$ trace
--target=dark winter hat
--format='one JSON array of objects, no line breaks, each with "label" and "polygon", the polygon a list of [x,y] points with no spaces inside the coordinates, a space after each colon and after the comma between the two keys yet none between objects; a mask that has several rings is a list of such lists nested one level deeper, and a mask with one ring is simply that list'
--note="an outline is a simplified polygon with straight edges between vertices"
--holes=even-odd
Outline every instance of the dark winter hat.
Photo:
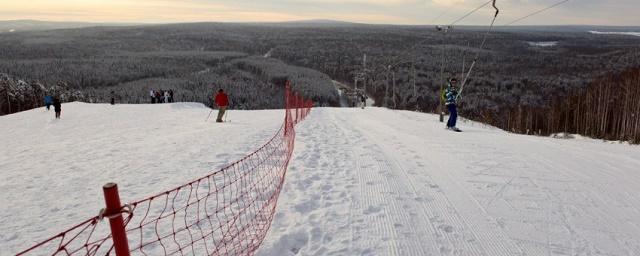
[{"label": "dark winter hat", "polygon": [[224,90],[223,89],[219,89],[218,92],[223,92]]},{"label": "dark winter hat", "polygon": [[454,77],[449,80],[451,82],[457,82],[458,81],[457,78]]}]

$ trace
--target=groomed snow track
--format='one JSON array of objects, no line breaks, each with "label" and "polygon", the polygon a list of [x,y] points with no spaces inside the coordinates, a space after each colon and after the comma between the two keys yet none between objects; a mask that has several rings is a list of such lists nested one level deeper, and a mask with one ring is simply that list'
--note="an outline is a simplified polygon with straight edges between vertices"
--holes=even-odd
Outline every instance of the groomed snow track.
[{"label": "groomed snow track", "polygon": [[640,186],[640,147],[590,140],[564,140],[511,134],[472,122],[462,123],[463,133],[449,132],[433,115],[377,108],[359,109],[341,109],[319,108],[298,129],[297,146],[271,231],[258,255],[571,255],[640,255],[640,197],[636,195]]}]

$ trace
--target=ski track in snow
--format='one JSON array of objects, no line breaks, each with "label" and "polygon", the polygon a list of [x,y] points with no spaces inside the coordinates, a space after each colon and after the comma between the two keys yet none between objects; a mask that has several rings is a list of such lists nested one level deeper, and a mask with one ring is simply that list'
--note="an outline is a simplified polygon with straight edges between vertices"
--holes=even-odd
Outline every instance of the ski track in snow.
[{"label": "ski track in snow", "polygon": [[462,122],[463,133],[447,132],[434,115],[377,108],[359,109],[317,109],[297,129],[297,145],[273,225],[258,255],[613,255],[640,255],[640,197],[636,195],[640,186],[640,147],[605,143],[594,140],[564,140],[511,134],[470,122]]},{"label": "ski track in snow", "polygon": [[[640,255],[640,162],[640,147],[589,140],[565,140],[511,134],[472,122],[460,122],[463,133],[448,132],[434,115],[378,108],[356,109],[315,108],[309,118],[297,126],[296,147],[279,201],[272,227],[257,254],[267,256],[314,255]],[[207,174],[253,151],[269,139],[281,124],[284,111],[231,111],[232,123],[218,124],[203,122],[210,110],[199,104],[115,105],[72,103],[63,105],[63,120],[53,120],[53,113],[38,109],[1,117],[0,179],[0,204],[6,206],[0,214],[0,255],[10,255],[94,215],[102,206],[101,184],[111,181],[119,183],[122,201],[132,201],[172,188]]]}]

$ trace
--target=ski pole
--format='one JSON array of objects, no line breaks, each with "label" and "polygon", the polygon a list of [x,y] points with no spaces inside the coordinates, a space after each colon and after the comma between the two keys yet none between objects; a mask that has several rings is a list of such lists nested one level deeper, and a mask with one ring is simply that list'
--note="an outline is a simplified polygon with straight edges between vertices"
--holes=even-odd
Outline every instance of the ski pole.
[{"label": "ski pole", "polygon": [[212,108],[208,115],[206,119],[205,120],[206,123],[208,121],[210,117],[212,112],[213,112],[214,108],[213,110]]}]

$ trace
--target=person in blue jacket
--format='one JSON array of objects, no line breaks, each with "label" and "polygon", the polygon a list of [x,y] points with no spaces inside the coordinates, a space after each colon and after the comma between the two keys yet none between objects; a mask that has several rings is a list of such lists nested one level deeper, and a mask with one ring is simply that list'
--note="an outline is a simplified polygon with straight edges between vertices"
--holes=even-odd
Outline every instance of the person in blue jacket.
[{"label": "person in blue jacket", "polygon": [[445,91],[445,100],[446,100],[445,104],[450,114],[449,119],[447,123],[447,128],[454,131],[459,132],[462,131],[456,127],[457,119],[458,116],[456,103],[458,96],[458,89],[456,88],[457,82],[458,82],[456,78],[451,78]]},{"label": "person in blue jacket", "polygon": [[53,97],[50,95],[46,95],[44,98],[44,103],[46,107],[46,110],[49,111],[50,109],[50,107],[53,103]]}]

